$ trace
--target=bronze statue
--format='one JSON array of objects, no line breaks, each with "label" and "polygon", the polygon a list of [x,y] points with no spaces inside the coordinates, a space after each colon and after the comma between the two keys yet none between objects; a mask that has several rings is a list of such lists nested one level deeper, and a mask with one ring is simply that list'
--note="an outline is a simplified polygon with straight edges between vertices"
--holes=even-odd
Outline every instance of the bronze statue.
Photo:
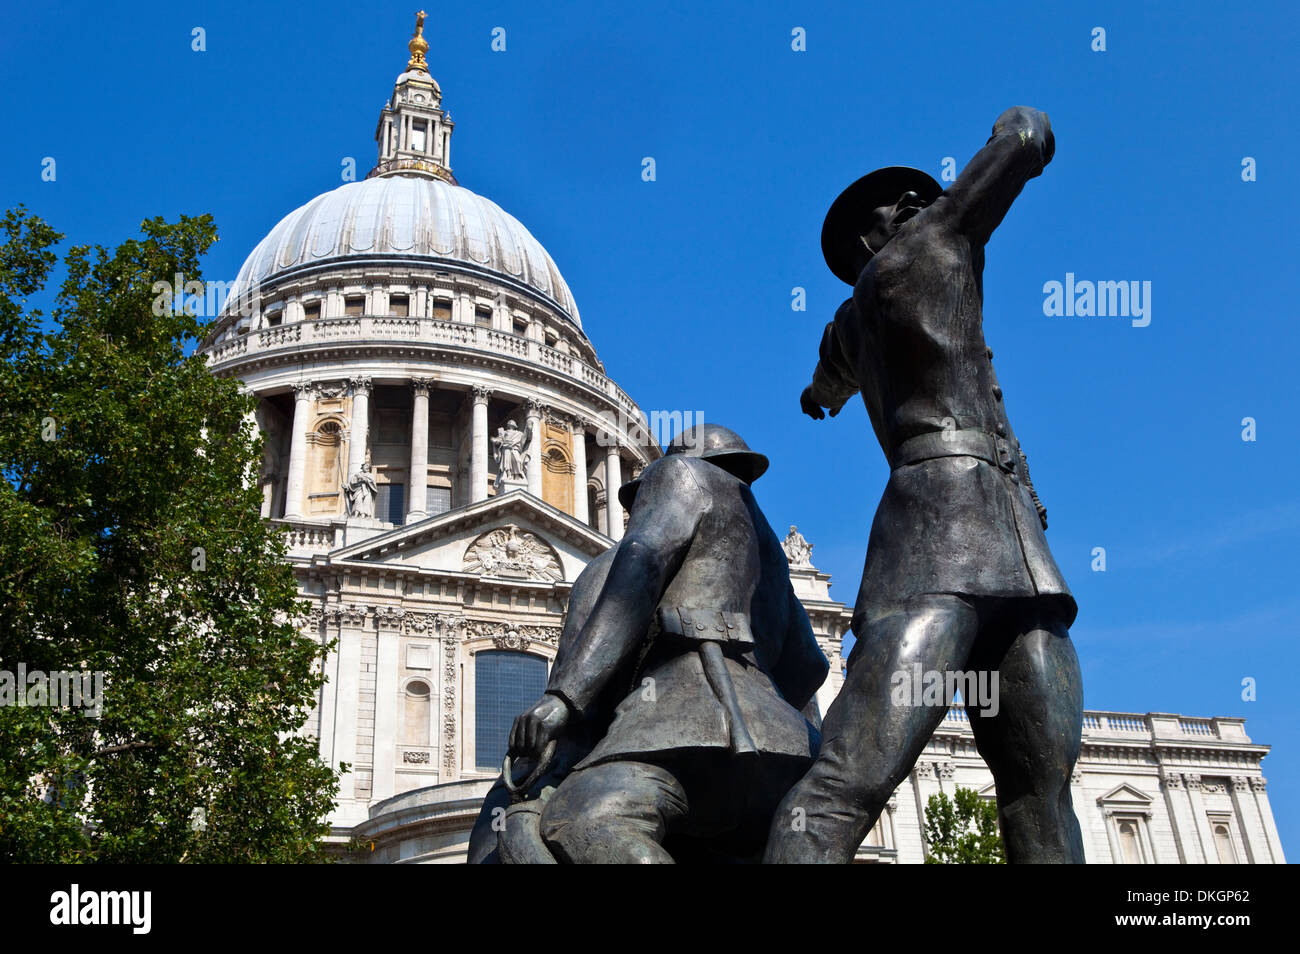
[{"label": "bronze statue", "polygon": [[1000,705],[985,712],[967,705],[977,746],[995,777],[1002,834],[1011,862],[1083,862],[1082,842],[1068,787],[1080,746],[1083,700],[1079,665],[1068,631],[1078,608],[1045,542],[1046,514],[1030,482],[1026,459],[1011,428],[981,323],[984,246],[1028,180],[1039,175],[1054,155],[1054,138],[1047,115],[1019,106],[999,116],[991,137],[947,191],[919,169],[883,168],[856,181],[834,202],[825,220],[821,245],[831,271],[855,289],[826,328],[813,381],[800,398],[803,410],[816,420],[836,413],[859,392],[892,471],[873,524],[852,626],[856,637],[845,684],[825,717],[821,755],[774,815],[766,861],[848,862],[944,716],[948,706],[894,705],[890,680],[915,666],[936,672],[997,671],[1000,675]]},{"label": "bronze statue", "polygon": [[783,548],[755,501],[749,485],[767,468],[767,460],[728,429],[706,423],[675,438],[664,456],[619,490],[631,516],[622,542],[589,565],[576,582],[545,696],[514,722],[509,758],[532,762],[531,796],[503,814],[510,795],[505,777],[489,793],[471,839],[470,861],[595,862],[758,861],[773,811],[785,792],[807,769],[817,751],[818,732],[802,713],[829,670],[790,582]]}]

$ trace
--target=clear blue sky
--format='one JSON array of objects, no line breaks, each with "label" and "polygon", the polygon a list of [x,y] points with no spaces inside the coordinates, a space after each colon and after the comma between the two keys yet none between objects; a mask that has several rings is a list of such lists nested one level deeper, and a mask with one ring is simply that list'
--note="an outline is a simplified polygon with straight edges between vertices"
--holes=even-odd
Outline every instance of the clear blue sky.
[{"label": "clear blue sky", "polygon": [[[1296,542],[1300,525],[1295,249],[1296,198],[1285,168],[1300,152],[1294,117],[1297,16],[1286,4],[1102,3],[1068,13],[1040,3],[909,5],[910,13],[871,4],[546,4],[506,2],[429,6],[430,62],[456,125],[452,157],[460,182],[513,212],[548,248],[567,278],[608,371],[647,409],[692,409],[736,428],[774,463],[755,488],[775,527],[798,523],[842,600],[853,603],[871,517],[888,473],[859,402],[833,421],[811,422],[797,408],[822,329],[848,291],[823,266],[817,237],[827,205],[845,184],[876,166],[905,162],[939,174],[945,156],[965,164],[1004,107],[1024,103],[1049,112],[1058,138],[1055,162],[1027,188],[988,247],[984,319],[1013,421],[1051,517],[1050,542],[1082,608],[1074,629],[1089,708],[1245,716],[1250,736],[1275,747],[1264,765],[1285,848],[1300,854],[1300,744],[1291,676],[1300,662]],[[343,156],[371,167],[377,114],[404,64],[415,2],[363,4],[22,4],[6,0],[0,46],[6,148],[0,152],[0,208],[24,202],[78,242],[118,243],[147,215],[213,212],[223,237],[207,262],[208,277],[230,279],[251,247],[287,212],[338,184]],[[1121,318],[1045,317],[1042,286],[1070,272],[1080,279],[1151,281],[1152,323],[1140,329]],[[791,311],[792,287],[807,289],[808,311]],[[57,158],[57,181],[40,181],[44,156]],[[807,29],[807,52],[791,51],[792,28]],[[190,51],[194,26],[206,29],[207,52]],[[1257,182],[1241,181],[1245,156],[1258,160]],[[506,52],[490,50],[492,28],[506,28]],[[644,156],[656,158],[657,182],[641,181]],[[1107,549],[1107,572],[1089,569],[1096,546]],[[1245,416],[1257,419],[1258,441],[1240,439]],[[1258,701],[1242,701],[1243,678],[1257,679]],[[1106,52],[1090,50],[1095,26],[1106,28]]]}]

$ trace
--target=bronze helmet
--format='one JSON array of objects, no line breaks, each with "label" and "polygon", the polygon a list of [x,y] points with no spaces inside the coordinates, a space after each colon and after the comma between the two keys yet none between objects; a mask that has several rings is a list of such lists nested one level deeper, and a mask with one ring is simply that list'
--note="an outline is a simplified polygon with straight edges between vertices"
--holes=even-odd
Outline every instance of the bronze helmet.
[{"label": "bronze helmet", "polygon": [[[748,484],[758,479],[768,469],[769,461],[767,457],[750,449],[746,442],[734,431],[717,424],[705,423],[682,431],[671,440],[665,452],[665,457],[678,454],[707,460]],[[621,485],[617,497],[624,507],[630,509],[640,483],[640,477]]]},{"label": "bronze helmet", "polygon": [[895,166],[878,169],[860,178],[844,190],[831,206],[824,221],[821,239],[824,258],[833,273],[848,285],[856,285],[858,277],[853,265],[860,254],[864,223],[876,208],[894,203],[906,192],[914,191],[926,207],[944,192],[942,186],[924,171],[908,167]]}]

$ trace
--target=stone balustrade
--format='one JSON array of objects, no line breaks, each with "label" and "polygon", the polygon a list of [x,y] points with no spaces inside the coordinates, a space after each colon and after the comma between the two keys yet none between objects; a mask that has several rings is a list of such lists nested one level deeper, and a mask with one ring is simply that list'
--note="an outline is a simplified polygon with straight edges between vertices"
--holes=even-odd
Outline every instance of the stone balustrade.
[{"label": "stone balustrade", "polygon": [[[1166,739],[1185,738],[1189,740],[1249,741],[1239,727],[1240,719],[1196,718],[1149,713],[1145,714],[1086,710],[1083,717],[1083,732],[1085,737],[1111,737],[1123,739],[1155,738]],[[943,720],[946,725],[961,728],[969,725],[969,718],[963,707],[951,707]]]},{"label": "stone balustrade", "polygon": [[647,426],[645,416],[627,394],[607,376],[579,359],[535,340],[492,328],[435,318],[364,315],[316,319],[256,330],[214,344],[205,349],[208,361],[214,372],[222,372],[250,358],[267,356],[282,349],[299,354],[314,343],[325,344],[395,341],[419,342],[441,347],[486,353],[535,363],[557,374],[574,380],[605,395],[629,420]]}]

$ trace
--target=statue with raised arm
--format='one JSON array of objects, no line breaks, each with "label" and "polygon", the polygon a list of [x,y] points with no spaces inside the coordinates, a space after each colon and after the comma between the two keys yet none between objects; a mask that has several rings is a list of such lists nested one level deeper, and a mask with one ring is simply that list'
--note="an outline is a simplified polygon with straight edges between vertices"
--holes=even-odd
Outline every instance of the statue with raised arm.
[{"label": "statue with raised arm", "polygon": [[[819,734],[802,710],[815,716],[814,695],[829,671],[804,609],[793,592],[781,544],[754,500],[750,485],[767,468],[767,460],[727,428],[705,423],[674,438],[666,453],[618,491],[631,516],[623,540],[587,566],[576,582],[545,694],[511,728],[506,772],[486,798],[470,842],[470,862],[647,863],[693,861],[755,861],[760,859],[773,811],[789,787],[806,771],[818,749]],[[511,759],[534,766],[525,779],[510,779]]]},{"label": "statue with raised arm", "polygon": [[494,460],[498,468],[499,480],[515,482],[525,481],[533,430],[531,421],[528,422],[526,431],[520,431],[515,421],[510,419],[504,428],[498,427],[496,436],[492,438]]},{"label": "statue with raised arm", "polygon": [[1011,426],[982,325],[982,279],[985,245],[1026,183],[1052,160],[1055,142],[1047,115],[1035,109],[1015,106],[998,117],[989,140],[946,191],[922,171],[900,167],[881,168],[854,183],[832,204],[824,223],[821,248],[832,272],[855,289],[825,330],[813,379],[800,398],[803,410],[816,420],[834,414],[859,393],[892,471],[872,525],[852,626],[857,641],[849,658],[845,684],[825,716],[822,753],[774,816],[766,860],[777,862],[849,862],[896,787],[909,773],[948,708],[892,691],[903,672],[998,673],[999,699],[985,707],[964,699],[978,750],[994,774],[1002,835],[1010,862],[1083,862],[1082,839],[1068,790],[1081,739],[1082,693],[1079,665],[1068,631],[1078,609],[1045,540],[1046,514],[1030,479],[1026,458]]}]

